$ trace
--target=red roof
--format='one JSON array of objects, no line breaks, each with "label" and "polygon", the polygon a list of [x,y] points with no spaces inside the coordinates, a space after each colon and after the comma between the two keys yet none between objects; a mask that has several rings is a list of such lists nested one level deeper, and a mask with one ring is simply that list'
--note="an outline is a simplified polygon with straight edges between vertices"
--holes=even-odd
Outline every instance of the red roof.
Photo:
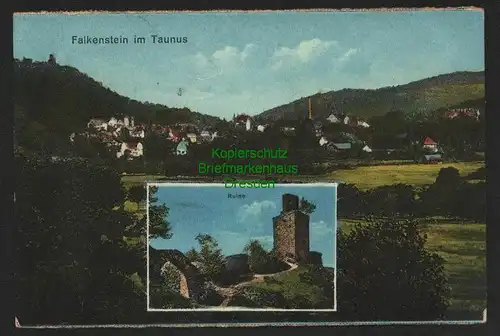
[{"label": "red roof", "polygon": [[136,149],[138,144],[139,143],[127,143],[127,148],[132,149]]},{"label": "red roof", "polygon": [[429,137],[426,137],[424,141],[424,145],[433,145],[437,144],[434,140]]},{"label": "red roof", "polygon": [[236,116],[235,120],[238,121],[242,121],[246,122],[247,119],[252,118],[248,115],[244,114],[239,114],[241,115]]}]

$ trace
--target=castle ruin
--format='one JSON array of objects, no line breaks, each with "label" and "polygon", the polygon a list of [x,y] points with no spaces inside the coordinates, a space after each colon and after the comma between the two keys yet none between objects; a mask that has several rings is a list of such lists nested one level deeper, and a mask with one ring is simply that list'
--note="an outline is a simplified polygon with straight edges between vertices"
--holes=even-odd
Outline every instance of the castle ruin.
[{"label": "castle ruin", "polygon": [[279,259],[283,260],[290,256],[298,262],[308,262],[310,248],[309,233],[309,215],[306,214],[299,210],[299,197],[291,194],[283,194],[282,199],[282,209],[281,214],[273,218],[273,227],[274,231],[273,235],[274,245],[274,249]]}]

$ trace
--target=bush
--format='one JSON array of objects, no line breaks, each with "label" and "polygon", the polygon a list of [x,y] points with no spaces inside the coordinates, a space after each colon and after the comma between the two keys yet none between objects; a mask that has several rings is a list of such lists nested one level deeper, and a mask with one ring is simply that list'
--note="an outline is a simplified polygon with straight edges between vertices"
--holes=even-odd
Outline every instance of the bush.
[{"label": "bush", "polygon": [[183,308],[192,308],[193,304],[190,300],[184,297],[177,292],[170,289],[168,285],[164,284],[158,285],[150,285],[150,307],[158,309],[167,309],[176,308],[174,309]]},{"label": "bush", "polygon": [[456,212],[457,197],[460,198],[464,196],[459,194],[460,192],[466,182],[460,177],[458,170],[452,167],[447,167],[441,169],[434,183],[423,190],[420,194],[420,198],[421,214],[425,215],[440,216],[454,216]]},{"label": "bush", "polygon": [[396,185],[382,186],[371,190],[366,193],[365,192],[363,204],[365,204],[366,214],[374,215],[389,216],[397,214],[411,214],[415,212],[417,203],[416,200],[416,193],[412,185],[396,184]]},{"label": "bush", "polygon": [[205,283],[204,285],[203,292],[198,296],[197,301],[199,304],[211,306],[217,306],[221,304],[223,302],[224,298],[218,294],[215,290],[209,283]]},{"label": "bush", "polygon": [[363,212],[362,206],[363,198],[363,192],[361,191],[355,186],[351,184],[340,184],[338,188],[338,200],[337,207],[338,215],[342,217],[348,217],[357,215]]},{"label": "bush", "polygon": [[486,167],[482,167],[471,173],[466,176],[466,179],[471,180],[486,180],[487,172]]},{"label": "bush", "polygon": [[478,183],[467,183],[463,184],[459,187],[458,192],[454,195],[453,200],[455,201],[451,207],[451,212],[455,215],[463,218],[485,222],[486,218],[486,182],[480,182]]},{"label": "bush", "polygon": [[238,307],[253,308],[259,308],[258,304],[242,294],[237,294],[232,297],[228,303],[228,306]]},{"label": "bush", "polygon": [[311,251],[310,250],[308,263],[314,265],[323,265],[322,257],[322,253],[314,251]]},{"label": "bush", "polygon": [[426,250],[424,246],[426,238],[422,236],[415,221],[389,219],[369,222],[355,227],[348,233],[340,232],[338,238],[339,272],[338,291],[339,305],[343,309],[338,313],[347,319],[376,320],[434,320],[442,317],[449,304],[448,300],[449,290],[443,264],[443,259],[436,254]]},{"label": "bush", "polygon": [[259,307],[286,308],[288,308],[288,304],[287,301],[281,292],[276,290],[266,288],[256,287],[246,287],[243,291],[243,295],[248,299],[253,302]]}]

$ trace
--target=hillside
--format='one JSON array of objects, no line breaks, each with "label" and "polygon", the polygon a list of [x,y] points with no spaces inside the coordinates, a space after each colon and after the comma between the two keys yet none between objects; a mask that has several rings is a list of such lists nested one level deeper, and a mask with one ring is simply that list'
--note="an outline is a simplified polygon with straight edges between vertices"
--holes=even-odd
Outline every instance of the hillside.
[{"label": "hillside", "polygon": [[[394,109],[402,110],[408,115],[427,113],[440,109],[459,105],[466,101],[484,100],[484,71],[478,72],[457,72],[428,78],[402,85],[371,90],[357,89],[345,89],[312,95],[311,100],[313,116],[329,116],[334,106],[337,113],[357,116],[366,118],[383,115]],[[256,117],[262,120],[272,120],[283,119],[292,120],[307,116],[308,104],[308,96],[295,101],[266,111]]]},{"label": "hillside", "polygon": [[163,105],[140,102],[123,96],[105,87],[99,82],[75,68],[46,62],[33,62],[28,59],[19,60],[14,59],[14,96],[16,123],[16,129],[27,123],[36,122],[38,128],[42,128],[62,134],[79,130],[86,125],[90,118],[109,118],[113,116],[134,116],[137,123],[161,123],[184,122],[210,124],[216,122],[218,118],[193,112],[188,109],[171,108]]}]

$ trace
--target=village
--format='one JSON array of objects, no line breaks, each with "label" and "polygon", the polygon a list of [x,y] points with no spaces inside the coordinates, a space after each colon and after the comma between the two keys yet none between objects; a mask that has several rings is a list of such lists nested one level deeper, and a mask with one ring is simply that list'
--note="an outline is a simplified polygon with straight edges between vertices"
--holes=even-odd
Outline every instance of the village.
[{"label": "village", "polygon": [[[92,119],[88,122],[86,131],[82,135],[89,138],[95,138],[102,142],[117,159],[124,158],[131,160],[144,156],[145,139],[153,134],[159,136],[172,143],[174,149],[172,154],[182,156],[187,154],[191,146],[210,143],[218,138],[232,137],[237,139],[238,135],[230,135],[219,130],[215,127],[201,127],[192,123],[176,123],[169,125],[135,123],[134,117],[113,117],[109,119]],[[317,140],[318,147],[332,154],[339,153],[348,154],[355,145],[368,156],[381,152],[385,154],[396,153],[402,149],[394,148],[377,148],[356,136],[356,130],[372,128],[366,120],[352,116],[346,116],[333,112],[326,117],[313,117],[310,105],[306,119],[309,123]],[[229,125],[237,134],[244,132],[257,136],[265,132],[278,130],[285,136],[296,136],[296,122],[280,121],[280,128],[272,127],[276,122],[261,123],[254,118],[246,114],[237,114],[230,120]],[[443,161],[443,149],[439,144],[438,139],[426,136],[419,140],[413,141],[411,145],[420,147],[424,154],[421,158],[421,162],[433,163]],[[443,117],[450,120],[462,117],[479,120],[480,110],[471,108],[451,109],[445,112]],[[333,125],[339,125],[344,127],[344,131],[328,132],[327,128]],[[76,135],[74,132],[70,137],[72,143]],[[352,132],[345,132],[346,128]]]}]

